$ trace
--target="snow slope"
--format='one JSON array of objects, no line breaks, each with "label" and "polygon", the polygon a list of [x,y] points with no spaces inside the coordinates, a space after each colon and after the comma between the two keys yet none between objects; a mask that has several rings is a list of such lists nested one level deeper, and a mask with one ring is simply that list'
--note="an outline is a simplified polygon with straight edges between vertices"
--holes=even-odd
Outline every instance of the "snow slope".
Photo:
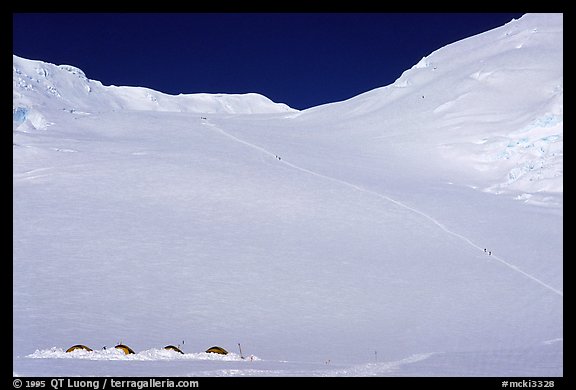
[{"label": "snow slope", "polygon": [[[438,168],[446,173],[447,180],[458,180],[492,193],[512,193],[527,200],[561,204],[562,200],[556,196],[563,191],[562,171],[563,115],[563,35],[561,14],[530,15],[499,28],[446,46],[425,57],[391,85],[362,94],[347,101],[317,107],[302,114],[309,120],[316,116],[322,121],[330,119],[331,128],[355,129],[347,132],[356,144],[358,138],[363,139],[362,150],[379,154],[388,153],[390,144],[394,144],[393,154],[406,153],[414,162],[428,164],[438,157],[444,162]],[[423,144],[426,158],[413,159],[412,148]],[[401,149],[395,143],[403,141],[409,133],[408,144]]]},{"label": "snow slope", "polygon": [[[558,376],[563,374],[562,161],[562,15],[529,14],[502,27],[445,47],[424,58],[393,84],[344,101],[299,112],[251,94],[238,97],[214,95],[169,96],[140,88],[108,87],[87,79],[79,69],[14,58],[13,301],[13,370],[17,375],[214,376],[240,375],[275,376],[501,376]],[[137,356],[124,357],[99,350],[121,341],[135,349]],[[234,353],[229,359],[206,359],[202,352],[216,344]],[[97,350],[93,353],[65,354],[63,350],[80,342]],[[159,348],[183,341],[184,355],[170,356]],[[254,360],[238,359],[237,343]]]}]

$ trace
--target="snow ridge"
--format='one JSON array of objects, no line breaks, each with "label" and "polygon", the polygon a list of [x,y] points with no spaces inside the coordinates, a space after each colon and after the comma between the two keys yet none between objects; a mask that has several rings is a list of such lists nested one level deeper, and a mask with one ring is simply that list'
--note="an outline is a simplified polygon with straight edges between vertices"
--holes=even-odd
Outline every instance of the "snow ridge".
[{"label": "snow ridge", "polygon": [[285,104],[273,102],[266,97],[256,93],[236,94],[209,94],[205,93],[170,95],[144,87],[104,86],[101,82],[88,79],[83,71],[71,65],[58,65],[26,59],[13,55],[13,119],[17,129],[27,118],[26,113],[37,112],[48,108],[73,112],[84,112],[89,113],[94,110],[139,110],[173,112],[246,114],[265,113],[282,113],[299,112]]}]

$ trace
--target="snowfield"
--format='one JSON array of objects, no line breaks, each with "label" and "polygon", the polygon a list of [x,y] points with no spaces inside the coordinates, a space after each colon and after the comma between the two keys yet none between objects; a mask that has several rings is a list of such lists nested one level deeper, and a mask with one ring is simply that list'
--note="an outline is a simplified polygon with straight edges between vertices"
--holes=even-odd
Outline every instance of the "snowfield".
[{"label": "snowfield", "polygon": [[[167,95],[143,88],[104,86],[76,68],[13,57],[13,375],[40,376],[563,376],[563,16],[559,14],[528,14],[497,29],[449,45],[428,55],[392,84],[343,101],[298,111],[258,95]],[[121,340],[137,352],[126,356],[111,348]],[[224,356],[202,352],[216,344],[231,352]],[[95,351],[63,352],[79,342]],[[161,349],[184,341],[182,354]]]}]

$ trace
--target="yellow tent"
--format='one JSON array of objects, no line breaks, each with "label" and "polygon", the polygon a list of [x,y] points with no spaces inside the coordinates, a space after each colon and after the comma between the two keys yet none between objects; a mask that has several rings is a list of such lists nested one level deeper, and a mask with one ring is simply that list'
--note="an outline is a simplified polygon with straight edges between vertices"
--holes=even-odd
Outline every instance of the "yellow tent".
[{"label": "yellow tent", "polygon": [[169,346],[165,346],[164,349],[168,350],[172,350],[178,352],[182,354],[184,354],[184,353],[181,349],[177,347],[172,345],[167,345]]},{"label": "yellow tent", "polygon": [[205,351],[207,353],[214,353],[226,355],[229,352],[222,348],[217,346],[214,346]]},{"label": "yellow tent", "polygon": [[119,344],[115,346],[115,348],[123,351],[126,355],[133,354],[135,353],[131,348],[123,344]]},{"label": "yellow tent", "polygon": [[75,345],[66,350],[67,353],[77,350],[93,351],[92,349],[84,345],[78,344],[79,345]]}]

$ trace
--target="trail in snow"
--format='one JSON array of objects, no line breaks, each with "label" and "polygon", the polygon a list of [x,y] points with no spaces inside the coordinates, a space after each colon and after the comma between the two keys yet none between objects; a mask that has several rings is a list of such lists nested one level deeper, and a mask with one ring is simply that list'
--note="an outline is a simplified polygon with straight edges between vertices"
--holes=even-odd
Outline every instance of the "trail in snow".
[{"label": "trail in snow", "polygon": [[[211,123],[204,122],[206,125],[210,126],[225,136],[267,155],[276,158],[279,162],[299,171],[347,186],[361,192],[367,193],[378,197],[401,207],[419,215],[426,219],[448,234],[458,238],[473,247],[484,252],[484,248],[475,243],[470,239],[458,233],[451,230],[431,216],[419,210],[405,204],[386,195],[364,188],[352,183],[316,172],[299,166],[280,158],[275,154],[264,148],[241,139],[231,134]],[[498,256],[492,255],[489,257],[496,260],[510,269],[521,274],[558,295],[563,297],[563,292],[551,286]]]}]

